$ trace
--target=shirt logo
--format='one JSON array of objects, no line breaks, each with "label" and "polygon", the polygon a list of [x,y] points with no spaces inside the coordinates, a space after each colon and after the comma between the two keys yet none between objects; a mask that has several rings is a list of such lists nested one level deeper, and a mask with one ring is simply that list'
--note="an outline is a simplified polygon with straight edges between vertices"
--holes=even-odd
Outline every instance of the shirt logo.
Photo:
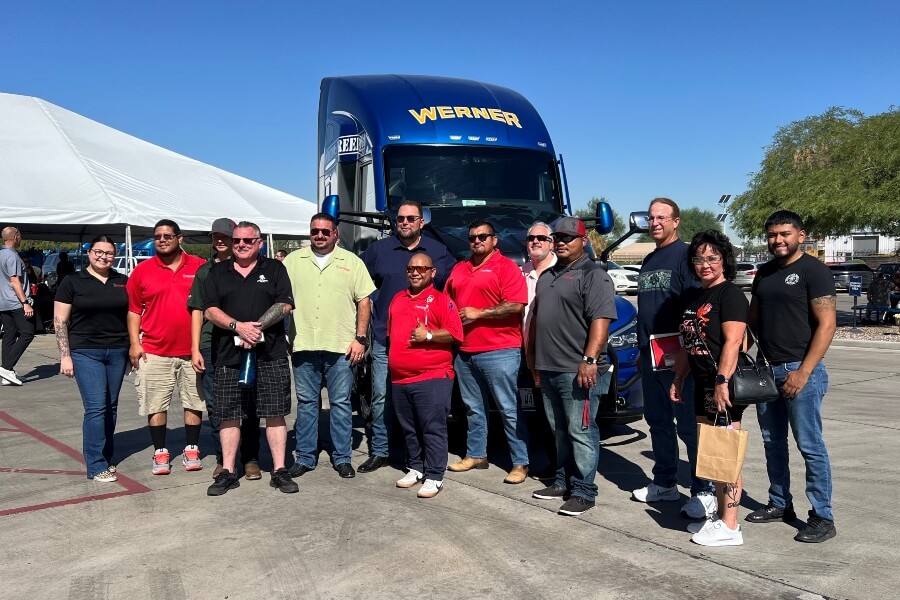
[{"label": "shirt logo", "polygon": [[785,279],[785,284],[793,286],[799,282],[799,277],[797,274],[793,273],[788,275]]},{"label": "shirt logo", "polygon": [[265,276],[264,274],[260,274],[258,279],[257,282],[258,283],[268,283],[268,281]]}]

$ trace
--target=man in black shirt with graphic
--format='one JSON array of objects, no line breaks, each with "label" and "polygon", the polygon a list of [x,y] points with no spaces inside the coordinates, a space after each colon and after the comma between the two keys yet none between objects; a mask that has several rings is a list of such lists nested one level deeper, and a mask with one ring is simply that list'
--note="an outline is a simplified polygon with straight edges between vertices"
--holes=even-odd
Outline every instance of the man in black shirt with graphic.
[{"label": "man in black shirt with graphic", "polygon": [[[294,304],[287,270],[280,261],[260,256],[261,238],[259,227],[251,222],[240,222],[234,229],[232,236],[233,257],[211,267],[205,283],[204,300],[205,316],[214,326],[212,343],[216,350],[214,391],[216,400],[213,411],[221,423],[220,436],[223,453],[223,468],[207,491],[209,496],[219,496],[240,485],[234,469],[240,434],[240,422],[250,411],[247,406],[255,404],[257,417],[266,419],[266,434],[274,464],[270,485],[286,493],[298,492],[298,487],[285,468],[286,436],[285,417],[291,410],[290,386],[291,376],[282,321]],[[239,368],[247,351],[252,352],[256,375],[255,382],[239,382]]]},{"label": "man in black shirt with graphic", "polygon": [[761,348],[774,367],[780,397],[775,401],[757,406],[757,415],[763,438],[770,484],[768,506],[747,515],[746,520],[752,524],[796,519],[791,497],[787,439],[789,424],[806,466],[806,494],[812,506],[806,526],[793,539],[803,542],[822,542],[836,535],[831,503],[832,485],[830,463],[823,437],[821,410],[823,398],[828,386],[828,377],[823,360],[836,330],[836,299],[833,277],[828,267],[799,248],[805,239],[804,227],[799,215],[789,211],[776,211],[765,223],[768,249],[775,259],[760,267],[753,284],[750,308],[750,326],[757,333]]}]

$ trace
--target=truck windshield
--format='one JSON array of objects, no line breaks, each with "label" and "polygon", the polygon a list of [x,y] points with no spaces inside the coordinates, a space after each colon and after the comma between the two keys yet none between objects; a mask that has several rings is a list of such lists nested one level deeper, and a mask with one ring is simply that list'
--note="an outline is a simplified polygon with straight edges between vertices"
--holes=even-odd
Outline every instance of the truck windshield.
[{"label": "truck windshield", "polygon": [[555,160],[553,156],[545,152],[514,148],[467,146],[394,145],[384,148],[384,159],[388,206],[389,210],[396,210],[401,201],[408,198],[432,207],[471,207],[527,209],[528,213],[561,213],[561,196]]}]

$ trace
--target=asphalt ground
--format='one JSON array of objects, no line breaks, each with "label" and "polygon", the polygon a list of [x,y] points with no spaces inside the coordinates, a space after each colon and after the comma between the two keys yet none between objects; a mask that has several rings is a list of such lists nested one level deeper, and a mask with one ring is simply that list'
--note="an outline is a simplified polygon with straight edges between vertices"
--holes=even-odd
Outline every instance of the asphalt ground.
[{"label": "asphalt ground", "polygon": [[[122,388],[116,442],[119,482],[103,484],[86,480],[80,455],[82,409],[75,383],[59,375],[54,339],[39,335],[17,368],[26,385],[0,389],[0,599],[187,598],[679,598],[898,598],[900,555],[895,538],[900,519],[892,494],[900,481],[900,419],[896,404],[900,383],[900,345],[865,346],[837,340],[827,358],[831,384],[823,412],[833,471],[837,537],[823,544],[801,544],[791,539],[803,522],[745,525],[743,547],[705,548],[693,544],[679,513],[681,502],[650,505],[630,501],[630,491],[649,482],[651,451],[645,423],[613,427],[601,441],[598,506],[576,518],[557,515],[558,503],[531,499],[531,492],[543,485],[533,478],[518,486],[504,484],[505,443],[497,440],[490,449],[491,469],[446,475],[444,491],[428,501],[393,486],[403,472],[391,467],[343,481],[330,467],[323,451],[318,468],[298,479],[300,493],[280,494],[263,481],[241,480],[241,486],[220,498],[207,497],[215,457],[205,456],[203,471],[186,473],[175,454],[183,445],[180,410],[171,410],[169,442],[175,468],[169,476],[150,475],[151,450],[144,419],[140,417],[131,376]],[[751,441],[745,466],[742,515],[767,503],[767,480],[754,408],[744,414]],[[803,491],[803,464],[796,450],[791,455],[796,512],[804,519],[809,506]],[[365,443],[361,425],[354,432],[355,466],[365,459]],[[689,484],[688,464],[682,459],[680,481],[683,493]],[[327,447],[328,429],[324,419],[319,429]],[[209,450],[208,431],[204,428],[201,449]]]}]

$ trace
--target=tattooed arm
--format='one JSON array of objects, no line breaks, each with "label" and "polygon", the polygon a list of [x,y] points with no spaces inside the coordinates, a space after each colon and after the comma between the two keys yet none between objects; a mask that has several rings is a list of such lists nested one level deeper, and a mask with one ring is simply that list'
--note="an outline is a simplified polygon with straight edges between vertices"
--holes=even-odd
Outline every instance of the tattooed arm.
[{"label": "tattooed arm", "polygon": [[498,319],[515,314],[519,314],[523,311],[525,304],[504,301],[497,305],[481,309],[470,307],[461,308],[459,314],[465,325],[479,319],[483,318],[490,319]]},{"label": "tattooed arm", "polygon": [[288,314],[292,309],[292,305],[285,303],[275,303],[258,318],[259,328],[264,330],[274,324],[283,320],[286,314]]},{"label": "tattooed arm", "polygon": [[788,374],[782,387],[782,391],[785,397],[790,398],[796,397],[805,385],[814,368],[824,357],[832,341],[836,328],[836,296],[830,295],[811,299],[809,303],[815,326],[807,352],[798,370]]},{"label": "tattooed arm", "polygon": [[74,370],[69,348],[68,329],[69,321],[71,314],[71,304],[56,301],[54,304],[54,327],[56,340],[60,355],[60,373],[70,378],[74,376]]}]

